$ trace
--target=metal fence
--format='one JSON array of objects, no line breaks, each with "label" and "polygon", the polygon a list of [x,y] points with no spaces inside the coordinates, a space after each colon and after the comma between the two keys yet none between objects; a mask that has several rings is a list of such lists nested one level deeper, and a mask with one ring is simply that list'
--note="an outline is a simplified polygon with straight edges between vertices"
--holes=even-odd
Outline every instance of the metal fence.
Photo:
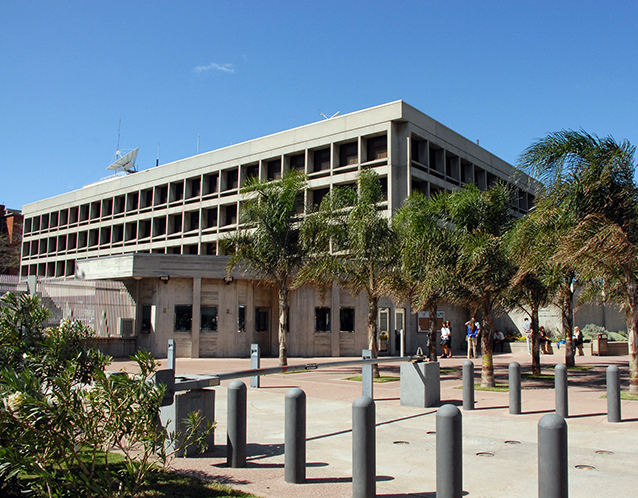
[{"label": "metal fence", "polygon": [[[58,324],[61,320],[66,319],[78,320],[95,330],[99,337],[115,337],[132,333],[136,310],[135,303],[124,283],[115,281],[84,281],[72,279],[56,278],[37,279],[36,288],[36,293],[41,298],[44,305],[52,312],[48,325]],[[0,275],[0,294],[8,292],[23,293],[30,292],[27,280],[14,276]],[[130,326],[123,328],[122,324]]]}]

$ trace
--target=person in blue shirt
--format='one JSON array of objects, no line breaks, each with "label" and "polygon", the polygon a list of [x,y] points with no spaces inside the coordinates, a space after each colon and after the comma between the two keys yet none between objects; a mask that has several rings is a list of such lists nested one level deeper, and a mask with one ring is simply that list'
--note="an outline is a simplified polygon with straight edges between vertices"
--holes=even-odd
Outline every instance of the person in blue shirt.
[{"label": "person in blue shirt", "polygon": [[473,316],[469,321],[464,324],[467,326],[468,354],[468,359],[477,357],[476,352],[476,347],[477,339],[479,331],[478,324]]}]

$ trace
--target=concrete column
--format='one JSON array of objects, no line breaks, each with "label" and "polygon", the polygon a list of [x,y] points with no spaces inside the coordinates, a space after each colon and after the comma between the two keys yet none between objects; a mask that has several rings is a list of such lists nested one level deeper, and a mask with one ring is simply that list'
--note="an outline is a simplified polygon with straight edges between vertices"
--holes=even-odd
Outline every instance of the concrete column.
[{"label": "concrete column", "polygon": [[541,418],[538,424],[538,494],[539,498],[568,498],[568,458],[567,425],[563,417],[557,414],[547,414]]},{"label": "concrete column", "polygon": [[620,384],[620,375],[619,368],[614,365],[609,365],[606,371],[607,392],[608,422],[617,423],[621,421],[621,407]]},{"label": "concrete column", "polygon": [[352,407],[352,436],[353,494],[353,498],[376,498],[376,458],[375,403],[369,396],[361,396],[354,401]]},{"label": "concrete column", "polygon": [[331,349],[333,357],[340,357],[340,308],[341,304],[340,297],[340,286],[338,281],[333,281],[332,287],[331,304]]},{"label": "concrete column", "polygon": [[201,318],[201,287],[202,281],[201,277],[195,277],[193,280],[193,303],[192,310],[193,312],[191,330],[191,358],[199,358],[200,342]]},{"label": "concrete column", "polygon": [[285,394],[285,482],[300,484],[306,481],[306,397],[304,391],[298,388],[292,388]]},{"label": "concrete column", "polygon": [[449,404],[445,404],[437,411],[436,418],[436,494],[437,498],[461,498],[463,494],[462,474],[463,470],[462,459],[462,414],[456,406]]}]

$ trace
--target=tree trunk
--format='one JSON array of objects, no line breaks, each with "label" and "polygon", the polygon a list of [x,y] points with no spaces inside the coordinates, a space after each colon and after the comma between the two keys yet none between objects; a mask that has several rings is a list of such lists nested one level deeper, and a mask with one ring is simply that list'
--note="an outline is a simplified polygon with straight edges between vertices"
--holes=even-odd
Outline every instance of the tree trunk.
[{"label": "tree trunk", "polygon": [[573,341],[573,294],[570,288],[568,286],[563,292],[563,296],[561,309],[562,313],[562,326],[565,337],[565,365],[572,368],[575,364],[575,353]]},{"label": "tree trunk", "polygon": [[540,350],[539,323],[538,308],[537,306],[532,306],[531,321],[532,333],[531,337],[532,349],[532,375],[541,375]]},{"label": "tree trunk", "polygon": [[278,290],[279,312],[278,343],[279,341],[279,365],[283,366],[287,365],[287,346],[288,324],[288,309],[289,305],[288,298],[288,289],[286,284],[282,283]]},{"label": "tree trunk", "polygon": [[[368,304],[368,315],[367,319],[368,327],[368,349],[370,349],[374,358],[378,357],[376,333],[377,333],[378,297],[369,297]],[[380,378],[379,368],[378,364],[373,364],[373,378]]]},{"label": "tree trunk", "polygon": [[430,329],[428,333],[429,339],[429,357],[430,361],[437,361],[437,336],[436,332],[437,322],[437,316],[438,308],[436,300],[432,305],[430,309]]},{"label": "tree trunk", "polygon": [[481,338],[482,360],[481,385],[483,387],[495,387],[495,381],[494,376],[492,351],[493,347],[493,322],[492,309],[488,294],[484,299],[483,312],[483,324]]},{"label": "tree trunk", "polygon": [[628,335],[628,350],[630,357],[630,386],[629,390],[630,394],[638,394],[638,285],[632,273],[627,279],[627,308],[626,312]]}]

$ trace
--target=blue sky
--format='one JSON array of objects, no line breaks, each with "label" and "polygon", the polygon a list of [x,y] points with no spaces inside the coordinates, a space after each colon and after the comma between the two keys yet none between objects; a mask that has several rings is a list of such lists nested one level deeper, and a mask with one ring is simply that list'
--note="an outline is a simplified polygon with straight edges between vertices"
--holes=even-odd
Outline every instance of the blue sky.
[{"label": "blue sky", "polygon": [[637,100],[638,3],[633,0],[536,1],[532,2],[476,0],[386,1],[183,1],[0,1],[0,203],[12,208],[72,190],[106,176],[117,145],[118,122],[121,118],[121,149],[139,148],[138,169],[154,167],[159,143],[161,164],[196,154],[200,134],[200,153],[316,121],[339,110],[342,114],[401,99],[513,164],[523,149],[548,132],[572,128],[638,144]]}]

